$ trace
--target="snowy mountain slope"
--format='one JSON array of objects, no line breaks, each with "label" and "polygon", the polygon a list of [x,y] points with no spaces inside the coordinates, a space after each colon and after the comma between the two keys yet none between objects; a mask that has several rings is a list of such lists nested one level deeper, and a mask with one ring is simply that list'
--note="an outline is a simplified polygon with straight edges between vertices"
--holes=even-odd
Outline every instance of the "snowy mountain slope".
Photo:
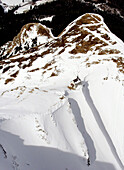
[{"label": "snowy mountain slope", "polygon": [[34,8],[34,6],[37,6],[41,4],[45,4],[43,3],[54,1],[52,0],[37,0],[33,2],[32,0],[10,0],[12,1],[8,0],[1,0],[0,3],[0,5],[4,8],[4,12],[8,12],[8,10],[10,10],[14,8],[16,6],[20,7],[15,11],[15,14],[18,14],[26,12],[32,8]]},{"label": "snowy mountain slope", "polygon": [[[103,21],[102,17],[96,14],[85,14],[69,24],[61,34],[57,37],[53,37],[49,29],[40,25],[41,31],[48,33],[44,39],[44,34],[38,35],[36,30],[38,24],[34,24],[30,31],[26,25],[23,28],[29,37],[26,39],[22,30],[15,39],[8,45],[2,47],[0,66],[0,127],[0,168],[7,170],[15,169],[20,170],[40,170],[38,169],[47,170],[83,170],[120,170],[124,169],[124,154],[123,150],[124,144],[124,126],[123,122],[124,104],[124,43],[114,35],[112,34]],[[31,48],[33,43],[32,39],[37,37],[36,46]],[[23,48],[26,41],[29,47],[28,49]],[[18,37],[19,43],[13,43]],[[15,49],[20,43],[21,51],[19,48]],[[11,56],[8,51],[11,50]]]}]

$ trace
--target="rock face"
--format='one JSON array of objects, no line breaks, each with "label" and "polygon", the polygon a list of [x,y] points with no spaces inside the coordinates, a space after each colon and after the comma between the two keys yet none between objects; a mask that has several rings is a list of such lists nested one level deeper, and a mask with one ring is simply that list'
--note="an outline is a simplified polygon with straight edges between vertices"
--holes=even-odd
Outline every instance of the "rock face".
[{"label": "rock face", "polygon": [[[89,55],[87,56],[96,55],[103,55],[112,54],[123,55],[123,42],[111,33],[107,27],[104,23],[102,18],[98,15],[94,14],[85,14],[69,24],[67,28],[57,37],[53,37],[50,30],[44,26],[40,24],[28,24],[23,27],[18,35],[14,39],[12,42],[7,43],[7,45],[1,48],[1,58],[7,58],[7,60],[0,61],[2,74],[9,72],[10,77],[5,80],[5,83],[8,83],[7,79],[13,80],[19,74],[15,74],[26,68],[28,68],[31,72],[31,67],[33,63],[40,59],[42,66],[42,62],[41,58],[43,58],[47,55],[52,55],[51,60],[55,62],[54,55],[61,56],[65,55],[65,52],[67,52],[69,57],[77,57],[75,56],[81,57],[81,55]],[[37,67],[32,70],[43,70],[44,73],[43,67]],[[12,71],[15,70],[15,73]],[[16,69],[13,68],[16,67]]]},{"label": "rock face", "polygon": [[2,156],[0,158],[2,168],[8,170],[14,168],[18,170],[37,170],[41,169],[46,170],[61,170],[65,169],[78,170],[102,170],[106,169],[113,170],[122,170],[124,167],[123,159],[124,155],[123,150],[124,146],[123,142],[124,136],[123,112],[124,108],[124,43],[111,32],[103,21],[103,18],[98,14],[88,13],[81,16],[69,24],[58,37],[54,37],[49,29],[40,24],[28,24],[23,27],[18,35],[13,40],[1,48],[0,75],[0,98],[1,102],[0,111],[0,152]]}]

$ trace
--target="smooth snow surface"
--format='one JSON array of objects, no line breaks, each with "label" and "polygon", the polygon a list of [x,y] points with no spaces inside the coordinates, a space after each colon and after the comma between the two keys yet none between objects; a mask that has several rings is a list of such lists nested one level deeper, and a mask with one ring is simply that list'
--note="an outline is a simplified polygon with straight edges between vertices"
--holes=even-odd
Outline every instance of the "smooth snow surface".
[{"label": "smooth snow surface", "polygon": [[[53,37],[49,29],[43,26],[33,25],[24,26],[16,38],[8,45],[2,47],[1,49],[8,48],[2,52],[6,58],[1,58],[0,65],[0,143],[0,170],[82,170],[123,170],[124,168],[124,102],[124,43],[114,35],[112,34],[103,21],[102,17],[96,14],[85,14],[69,24],[59,37]],[[37,46],[32,48],[32,43],[37,36]],[[25,49],[26,43],[29,48]],[[18,47],[22,47],[18,51]]]}]

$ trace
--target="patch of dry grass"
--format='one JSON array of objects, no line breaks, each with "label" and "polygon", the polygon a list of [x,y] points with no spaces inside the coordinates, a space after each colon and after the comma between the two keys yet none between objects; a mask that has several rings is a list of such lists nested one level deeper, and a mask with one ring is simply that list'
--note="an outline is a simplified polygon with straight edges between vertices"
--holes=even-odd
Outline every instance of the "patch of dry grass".
[{"label": "patch of dry grass", "polygon": [[124,59],[121,57],[116,58],[118,59],[112,58],[112,61],[117,64],[117,68],[119,68],[119,71],[123,73],[124,73]]},{"label": "patch of dry grass", "polygon": [[[97,31],[101,26],[101,24],[99,25],[87,26],[87,28],[91,31]],[[99,31],[99,33],[100,33],[100,32]]]},{"label": "patch of dry grass", "polygon": [[51,77],[58,76],[58,74],[53,72],[52,73],[50,76]]},{"label": "patch of dry grass", "polygon": [[102,20],[97,16],[92,14],[93,15],[89,14],[84,14],[86,15],[82,16],[82,18],[76,22],[77,25],[88,24],[98,23]]},{"label": "patch of dry grass", "polygon": [[98,54],[100,55],[111,54],[119,54],[121,52],[119,50],[115,49],[106,49],[104,50],[100,50]]},{"label": "patch of dry grass", "polygon": [[19,72],[19,70],[14,73],[9,76],[16,78]]},{"label": "patch of dry grass", "polygon": [[52,62],[46,63],[44,67],[41,68],[46,69],[49,67],[53,64],[55,64],[55,60],[50,61]]},{"label": "patch of dry grass", "polygon": [[37,69],[33,69],[27,72],[34,72],[40,70],[39,68],[35,68]]},{"label": "patch of dry grass", "polygon": [[110,40],[110,38],[107,34],[104,34],[100,36],[106,40]]},{"label": "patch of dry grass", "polygon": [[87,41],[82,40],[82,42],[80,42],[80,46],[78,43],[76,46],[72,51],[69,52],[72,54],[85,53],[85,55],[88,51],[92,51],[92,47],[94,47],[96,45],[100,45],[101,47],[105,46],[109,45],[108,44],[101,40],[97,37],[93,38],[95,37],[91,35],[89,36],[89,40]]},{"label": "patch of dry grass", "polygon": [[15,80],[13,78],[9,78],[5,80],[5,84],[9,84],[7,83],[11,82]]},{"label": "patch of dry grass", "polygon": [[3,72],[1,73],[4,73],[8,71],[9,69],[15,67],[11,65],[12,66],[5,66],[7,67],[3,68]]}]

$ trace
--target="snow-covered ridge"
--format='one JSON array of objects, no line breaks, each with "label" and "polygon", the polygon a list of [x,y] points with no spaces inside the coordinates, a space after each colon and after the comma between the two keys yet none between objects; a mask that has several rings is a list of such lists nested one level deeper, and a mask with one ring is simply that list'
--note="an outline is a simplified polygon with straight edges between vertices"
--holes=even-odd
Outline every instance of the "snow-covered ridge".
[{"label": "snow-covered ridge", "polygon": [[[71,51],[78,51],[75,53],[79,53],[81,49],[82,50],[84,50],[80,52],[87,53],[87,52],[93,54],[103,54],[122,53],[121,51],[123,46],[123,42],[113,35],[112,34],[106,25],[104,24],[103,19],[101,16],[94,14],[85,14],[74,21],[70,24],[68,26],[60,35],[59,38],[54,38],[58,43],[62,43],[59,41],[63,41],[64,44],[61,44],[63,47],[71,42],[73,42],[73,47],[76,43],[75,47],[77,47]],[[41,45],[39,44],[45,43],[43,39],[39,41],[35,39],[40,39],[43,35],[38,33],[39,28],[39,26],[43,33],[44,32],[46,28],[46,32],[51,35],[44,35],[49,37],[47,38],[53,37],[51,32],[50,29],[49,29],[42,25],[37,23],[35,24],[28,24],[23,27],[18,35],[14,38],[13,42],[8,43],[5,46],[1,47],[1,55],[2,57],[6,56],[7,57],[11,55],[13,55],[19,52],[27,50],[34,46]],[[51,43],[54,43],[54,41],[51,40]],[[78,43],[78,39],[80,39],[79,41]],[[116,42],[120,42],[119,44]],[[45,41],[49,41],[47,40],[45,40]],[[4,49],[7,48],[7,50]]]},{"label": "snow-covered ridge", "polygon": [[[1,47],[1,57],[2,61],[0,62],[1,68],[1,73],[4,75],[9,73],[10,77],[5,80],[5,84],[15,79],[21,71],[27,68],[27,72],[33,72],[38,70],[42,70],[42,74],[44,74],[44,69],[56,62],[55,61],[54,55],[58,57],[63,58],[67,52],[67,58],[81,58],[81,56],[102,55],[115,55],[115,54],[120,56],[124,54],[123,49],[123,42],[110,32],[110,31],[104,23],[102,17],[98,15],[94,14],[85,14],[74,21],[68,25],[66,29],[58,37],[54,37],[49,29],[42,25],[37,23],[33,23],[25,25],[21,30],[19,34],[14,38],[12,42],[7,43],[6,45]],[[48,54],[48,56],[52,55],[50,62],[46,63],[47,67],[43,62],[43,58],[45,59]],[[33,66],[37,61],[41,63],[40,67],[36,64]],[[58,76],[59,68],[58,71],[56,69],[54,74]],[[2,59],[7,58],[7,61]],[[123,63],[123,58],[121,62]]]},{"label": "snow-covered ridge", "polygon": [[[44,26],[39,23],[29,23],[22,27],[22,28],[19,34],[14,38],[12,42],[7,43],[4,48],[4,45],[1,49],[1,55],[2,57],[7,56],[5,57],[10,56],[16,54],[18,54],[18,52],[22,52],[30,49],[31,48],[35,47],[41,44],[45,44],[43,43],[48,42],[48,38],[50,41],[52,37],[53,39],[53,36],[50,29],[45,26]],[[7,49],[6,51],[4,50],[6,47]],[[7,44],[7,47],[6,46]]]},{"label": "snow-covered ridge", "polygon": [[[114,35],[110,31],[103,21],[102,17],[96,14],[86,14],[81,16],[67,26],[58,37],[54,37],[49,29],[40,24],[29,24],[23,27],[20,32],[14,40],[1,47],[0,76],[0,154],[0,165],[2,169],[11,170],[15,169],[20,170],[66,170],[120,170],[124,169],[124,153],[123,151],[124,145],[123,141],[124,137],[124,126],[123,122],[124,100],[124,43]],[[25,50],[25,42],[29,46]],[[35,38],[35,47],[31,47],[34,43]]]}]

